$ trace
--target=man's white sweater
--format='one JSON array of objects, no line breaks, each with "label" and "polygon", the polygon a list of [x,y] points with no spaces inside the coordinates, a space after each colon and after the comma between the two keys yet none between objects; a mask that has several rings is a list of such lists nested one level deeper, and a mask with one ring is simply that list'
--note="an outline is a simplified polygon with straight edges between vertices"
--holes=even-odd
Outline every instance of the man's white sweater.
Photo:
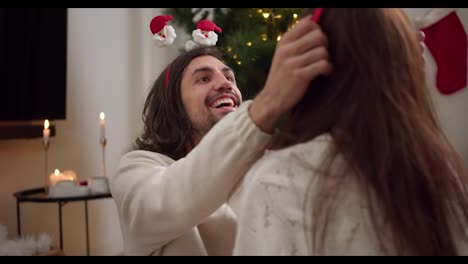
[{"label": "man's white sweater", "polygon": [[262,154],[271,136],[261,131],[252,121],[247,110],[251,102],[246,101],[235,111],[230,113],[215,125],[197,146],[184,158],[176,161],[162,154],[139,150],[130,152],[122,157],[116,173],[110,177],[111,192],[117,205],[124,242],[124,255],[232,255],[236,226],[236,217],[230,207],[225,203],[235,187],[249,168]]}]

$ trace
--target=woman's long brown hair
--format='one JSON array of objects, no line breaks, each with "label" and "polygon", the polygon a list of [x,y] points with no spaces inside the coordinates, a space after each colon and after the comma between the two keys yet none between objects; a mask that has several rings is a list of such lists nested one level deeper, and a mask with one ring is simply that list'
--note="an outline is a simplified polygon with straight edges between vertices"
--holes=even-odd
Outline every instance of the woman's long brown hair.
[{"label": "woman's long brown hair", "polygon": [[[330,57],[335,69],[330,77],[321,77],[311,83],[308,93],[292,112],[283,133],[296,139],[280,137],[274,148],[281,148],[300,142],[308,141],[324,133],[330,133],[334,141],[334,147],[328,154],[324,168],[340,154],[349,166],[341,178],[351,175],[357,177],[359,184],[365,191],[375,231],[382,245],[394,245],[390,248],[382,248],[388,253],[419,255],[457,255],[454,234],[455,230],[463,230],[462,225],[467,223],[468,215],[467,208],[466,175],[461,161],[437,123],[425,79],[423,60],[415,30],[401,9],[356,8],[352,9],[325,9],[320,21],[321,28],[328,37]],[[313,202],[313,219],[314,247],[318,251],[323,246],[329,213],[333,211],[334,188],[323,189]],[[375,219],[384,219],[386,229],[390,231],[390,237],[383,236],[381,223]],[[455,229],[453,222],[458,224],[459,229]]]}]

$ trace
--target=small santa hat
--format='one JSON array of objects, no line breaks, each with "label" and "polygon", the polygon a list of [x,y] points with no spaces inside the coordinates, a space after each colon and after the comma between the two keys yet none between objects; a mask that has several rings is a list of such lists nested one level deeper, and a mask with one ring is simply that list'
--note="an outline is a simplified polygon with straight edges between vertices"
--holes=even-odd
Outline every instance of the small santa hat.
[{"label": "small santa hat", "polygon": [[162,16],[157,16],[152,19],[150,24],[150,28],[153,35],[157,33],[163,29],[165,27],[167,22],[173,19],[173,16],[171,15],[160,15]]},{"label": "small santa hat", "polygon": [[218,27],[215,23],[209,20],[200,20],[197,24],[197,29],[199,29],[205,31],[215,31],[219,33],[222,33],[222,29]]}]

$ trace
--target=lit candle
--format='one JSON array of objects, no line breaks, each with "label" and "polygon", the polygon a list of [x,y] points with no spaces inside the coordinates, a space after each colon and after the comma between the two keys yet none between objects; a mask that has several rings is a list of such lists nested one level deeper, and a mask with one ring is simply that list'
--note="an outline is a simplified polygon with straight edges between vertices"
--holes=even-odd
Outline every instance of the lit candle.
[{"label": "lit candle", "polygon": [[59,181],[61,176],[60,176],[61,174],[59,170],[57,169],[56,168],[53,174],[50,174],[49,179],[49,186],[55,186],[58,181]]},{"label": "lit candle", "polygon": [[70,170],[69,170],[62,172],[61,173],[59,169],[55,169],[54,172],[55,173],[50,174],[49,179],[49,186],[54,186],[58,183],[56,182],[65,181],[70,181],[72,182],[77,181],[77,177],[75,172]]},{"label": "lit candle", "polygon": [[105,114],[102,112],[101,111],[99,118],[100,116],[100,134],[101,138],[105,138]]},{"label": "lit candle", "polygon": [[47,144],[49,139],[50,133],[49,125],[49,121],[46,119],[44,122],[43,137],[44,143]]}]

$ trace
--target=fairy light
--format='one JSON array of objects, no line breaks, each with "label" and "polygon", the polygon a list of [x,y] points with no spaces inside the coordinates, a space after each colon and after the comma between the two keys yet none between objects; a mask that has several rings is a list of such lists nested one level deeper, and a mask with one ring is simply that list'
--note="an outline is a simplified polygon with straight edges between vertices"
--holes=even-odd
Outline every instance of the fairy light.
[{"label": "fairy light", "polygon": [[281,19],[282,17],[282,15],[280,14],[273,17],[276,19]]},{"label": "fairy light", "polygon": [[270,15],[270,13],[264,13],[262,14],[265,19],[268,19]]},{"label": "fairy light", "polygon": [[237,61],[237,64],[240,65],[242,64],[241,61]]},{"label": "fairy light", "polygon": [[233,59],[237,59],[238,58],[237,54],[234,54],[233,57]]},{"label": "fairy light", "polygon": [[258,13],[262,13],[264,11],[262,9],[258,9],[257,11]]},{"label": "fairy light", "polygon": [[228,46],[227,49],[228,52],[231,52],[232,51],[232,47],[230,46]]},{"label": "fairy light", "polygon": [[293,16],[294,19],[297,19],[298,17],[298,15],[294,13]]},{"label": "fairy light", "polygon": [[267,41],[267,34],[262,34],[261,37],[263,41]]},{"label": "fairy light", "polygon": [[281,35],[278,35],[277,39],[278,43],[281,39]]},{"label": "fairy light", "polygon": [[245,44],[250,47],[251,45],[252,47],[252,41],[251,43],[250,41]]}]

